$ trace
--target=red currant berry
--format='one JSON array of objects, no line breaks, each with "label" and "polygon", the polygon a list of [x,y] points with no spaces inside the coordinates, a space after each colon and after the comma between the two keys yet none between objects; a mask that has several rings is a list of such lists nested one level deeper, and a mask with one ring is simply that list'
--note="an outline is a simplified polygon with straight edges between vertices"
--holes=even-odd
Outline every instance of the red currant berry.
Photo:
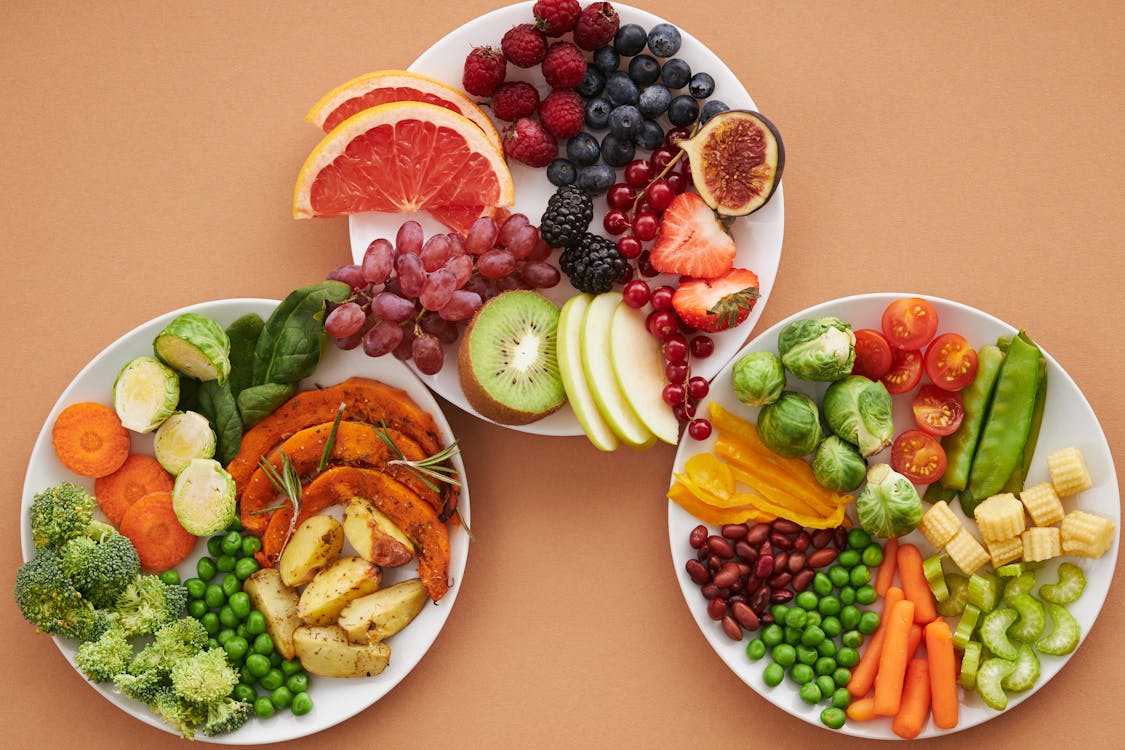
[{"label": "red currant berry", "polygon": [[685,363],[688,355],[688,349],[686,340],[677,333],[665,340],[662,346],[663,355],[666,361],[670,363]]},{"label": "red currant berry", "polygon": [[669,311],[653,311],[646,319],[648,329],[654,336],[663,341],[676,333],[679,321],[675,314]]},{"label": "red currant berry", "polygon": [[711,436],[712,426],[708,420],[700,418],[692,420],[688,427],[688,432],[691,437],[696,440],[704,440]]},{"label": "red currant berry", "polygon": [[619,284],[626,284],[634,280],[635,272],[632,265],[626,264],[625,268],[621,276],[615,282]]},{"label": "red currant berry", "polygon": [[633,233],[639,239],[643,241],[650,241],[656,237],[660,223],[659,219],[655,214],[647,212],[640,212],[634,218],[632,224]]},{"label": "red currant berry", "polygon": [[688,419],[693,419],[697,412],[698,402],[690,398],[685,399],[684,410]]},{"label": "red currant berry", "polygon": [[645,190],[645,196],[651,208],[657,212],[663,212],[671,203],[677,192],[667,179],[655,179]]},{"label": "red currant berry", "polygon": [[625,168],[624,175],[627,183],[636,188],[642,188],[648,184],[654,175],[653,166],[649,161],[638,159],[629,163]]},{"label": "red currant berry", "polygon": [[707,380],[701,376],[692,376],[687,383],[689,395],[696,400],[700,400],[706,397],[709,391],[709,384]]},{"label": "red currant berry", "polygon": [[696,358],[702,359],[711,355],[714,351],[715,345],[713,339],[705,335],[701,335],[691,338],[690,345],[691,355]]},{"label": "red currant berry", "polygon": [[680,361],[675,362],[669,362],[665,367],[665,373],[667,380],[671,383],[682,384],[686,382],[690,369],[686,362]]},{"label": "red currant berry", "polygon": [[690,164],[685,158],[681,167],[678,173],[682,175],[685,182],[685,188],[690,187],[694,184],[693,176]]},{"label": "red currant berry", "polygon": [[606,213],[603,222],[605,230],[611,235],[619,235],[625,232],[630,226],[630,222],[627,214],[622,209],[613,209]]},{"label": "red currant berry", "polygon": [[636,279],[625,285],[622,291],[623,300],[629,307],[636,308],[640,308],[648,303],[650,296],[650,289],[648,283],[640,279]]},{"label": "red currant berry", "polygon": [[645,250],[636,258],[638,271],[642,276],[651,278],[660,274],[653,266],[650,259],[649,251]]},{"label": "red currant berry", "polygon": [[624,183],[616,183],[607,191],[607,202],[611,208],[624,210],[631,207],[636,197],[636,189],[631,185]]},{"label": "red currant berry", "polygon": [[687,182],[682,173],[673,171],[665,177],[666,182],[672,187],[676,194],[683,193],[687,186]]},{"label": "red currant berry", "polygon": [[676,404],[672,406],[672,411],[678,422],[682,424],[688,422],[689,418],[686,413],[685,404]]},{"label": "red currant berry", "polygon": [[627,260],[635,259],[641,254],[643,247],[641,242],[635,237],[631,235],[627,235],[617,239],[617,249],[621,256]]},{"label": "red currant berry", "polygon": [[665,141],[664,142],[666,146],[673,146],[679,141],[689,138],[692,134],[691,128],[683,127],[669,130],[665,137]]},{"label": "red currant berry", "polygon": [[652,292],[651,301],[654,310],[672,310],[672,299],[674,295],[674,289],[666,285],[658,287]]},{"label": "red currant berry", "polygon": [[671,162],[679,150],[668,147],[662,147],[652,152],[649,161],[652,170],[657,174],[664,170]]},{"label": "red currant berry", "polygon": [[665,402],[671,406],[684,403],[685,399],[685,390],[683,386],[678,384],[670,384],[665,386],[662,392],[662,397]]}]

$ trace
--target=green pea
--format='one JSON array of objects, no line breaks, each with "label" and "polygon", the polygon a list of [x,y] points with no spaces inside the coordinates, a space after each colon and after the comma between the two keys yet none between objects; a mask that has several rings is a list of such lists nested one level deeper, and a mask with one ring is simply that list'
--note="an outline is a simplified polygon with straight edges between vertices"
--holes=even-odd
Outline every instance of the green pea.
[{"label": "green pea", "polygon": [[812,590],[817,594],[821,596],[826,596],[832,593],[835,587],[830,577],[825,572],[817,572],[814,576],[812,583]]},{"label": "green pea", "polygon": [[819,657],[819,655],[815,648],[807,647],[799,644],[796,648],[797,661],[806,665],[812,666]]},{"label": "green pea", "polygon": [[865,548],[861,554],[861,562],[870,567],[877,567],[883,562],[884,556],[883,548],[877,543],[872,543]]},{"label": "green pea", "polygon": [[240,591],[231,595],[229,601],[229,605],[234,614],[240,621],[246,619],[249,615],[251,611],[251,605],[249,595],[242,591]]},{"label": "green pea", "polygon": [[787,612],[784,622],[787,627],[798,628],[804,627],[807,620],[807,613],[804,609],[794,608]]},{"label": "green pea", "polygon": [[227,597],[219,584],[209,584],[206,589],[203,600],[210,609],[219,609],[225,602]]},{"label": "green pea", "polygon": [[208,612],[208,608],[205,602],[201,599],[193,599],[188,602],[186,606],[187,613],[196,619],[200,619]]},{"label": "green pea", "polygon": [[785,626],[785,643],[796,646],[800,641],[802,632],[802,628],[799,627]]},{"label": "green pea", "polygon": [[249,640],[249,636],[252,635],[247,628],[246,622],[244,622],[239,624],[236,628],[236,634]]},{"label": "green pea", "polygon": [[847,568],[840,565],[833,565],[827,570],[827,575],[834,587],[841,587],[847,585],[850,579],[850,575]]},{"label": "green pea", "polygon": [[215,635],[220,631],[221,627],[218,615],[215,612],[209,611],[202,615],[199,619],[208,635]]},{"label": "green pea", "polygon": [[820,644],[825,638],[825,633],[819,626],[815,625],[804,628],[801,637],[801,644],[805,646],[814,648]]},{"label": "green pea", "polygon": [[237,662],[245,658],[249,649],[249,645],[246,639],[236,635],[227,640],[223,646],[228,656],[233,662]]},{"label": "green pea", "polygon": [[770,608],[770,612],[773,617],[775,622],[784,622],[786,616],[790,608],[783,604],[777,604]]},{"label": "green pea", "polygon": [[266,674],[259,679],[259,684],[266,690],[273,691],[284,684],[284,677],[280,670],[276,668],[271,668]]},{"label": "green pea", "polygon": [[256,681],[257,677],[253,675],[245,663],[242,663],[238,669],[239,673],[239,679],[241,683],[252,684]]},{"label": "green pea", "polygon": [[866,584],[856,589],[855,597],[856,603],[861,604],[866,606],[874,603],[878,597],[873,585]]},{"label": "green pea", "polygon": [[780,625],[775,622],[768,625],[762,630],[761,637],[766,646],[771,648],[784,641],[784,630]]},{"label": "green pea", "polygon": [[854,604],[856,601],[856,589],[849,585],[844,585],[839,589],[838,596],[841,603],[845,605]]},{"label": "green pea", "polygon": [[261,633],[256,636],[253,642],[253,648],[254,652],[269,657],[274,651],[274,644],[271,636],[267,633]]},{"label": "green pea", "polygon": [[259,610],[252,610],[247,616],[245,623],[245,628],[248,634],[253,635],[258,635],[264,633],[266,629],[266,623],[264,615]]},{"label": "green pea", "polygon": [[853,629],[858,625],[862,612],[859,608],[851,604],[841,607],[839,615],[841,625],[846,629]]},{"label": "green pea", "polygon": [[180,574],[174,569],[170,569],[162,572],[159,577],[162,582],[169,585],[181,584]]},{"label": "green pea", "polygon": [[820,625],[825,634],[829,638],[835,638],[839,636],[842,631],[842,627],[840,621],[837,617],[829,615],[824,617]]},{"label": "green pea", "polygon": [[819,599],[816,594],[813,592],[807,590],[797,594],[797,595],[794,601],[799,607],[807,611],[816,610]]},{"label": "green pea", "polygon": [[818,611],[809,611],[806,620],[806,627],[808,627],[816,625],[820,625],[822,617]]},{"label": "green pea", "polygon": [[816,648],[821,655],[827,657],[834,657],[838,651],[838,647],[833,639],[827,637],[818,644]]},{"label": "green pea", "polygon": [[230,572],[234,570],[236,562],[236,558],[232,555],[226,554],[222,554],[216,558],[216,567],[218,571],[226,572]]},{"label": "green pea", "polygon": [[218,535],[209,538],[207,542],[207,550],[209,555],[213,557],[218,557],[222,552],[221,548],[223,537],[224,536]]},{"label": "green pea", "polygon": [[822,697],[831,696],[836,689],[836,685],[830,676],[826,675],[818,675],[815,682],[821,693]]},{"label": "green pea", "polygon": [[844,710],[835,706],[831,706],[823,710],[820,715],[821,722],[826,726],[832,729],[838,729],[844,726],[846,719],[846,714]]},{"label": "green pea", "polygon": [[880,624],[880,617],[876,612],[870,611],[865,611],[861,616],[857,629],[865,635],[869,635],[873,634]]},{"label": "green pea", "polygon": [[270,698],[277,709],[285,709],[289,707],[293,700],[293,694],[285,685],[281,685],[272,691]]},{"label": "green pea", "polygon": [[248,578],[260,568],[259,564],[253,557],[242,557],[237,560],[234,570],[235,577],[240,580],[245,580]]},{"label": "green pea", "polygon": [[857,589],[868,583],[871,579],[870,569],[866,565],[858,564],[850,570],[850,584]]},{"label": "green pea", "polygon": [[832,677],[835,684],[842,687],[847,685],[851,678],[852,674],[851,670],[840,665],[832,674]]},{"label": "green pea", "polygon": [[228,523],[227,530],[230,531],[237,531],[241,532],[243,529],[243,527],[238,516],[235,516],[229,524]]},{"label": "green pea", "polygon": [[785,643],[781,643],[771,649],[771,656],[774,661],[781,666],[786,668],[792,666],[796,661],[796,650],[792,645]]},{"label": "green pea", "polygon": [[849,569],[860,563],[860,552],[855,549],[848,549],[841,552],[837,559],[838,564],[843,567]]},{"label": "green pea", "polygon": [[751,661],[756,661],[764,657],[766,653],[766,644],[759,638],[754,638],[747,644],[746,651],[747,656]]},{"label": "green pea", "polygon": [[872,541],[870,534],[862,528],[857,527],[852,529],[848,533],[847,543],[849,548],[856,550],[861,550],[867,547]]},{"label": "green pea", "polygon": [[274,715],[276,710],[271,700],[268,696],[261,696],[256,698],[253,704],[254,711],[258,717],[266,719],[270,718]]},{"label": "green pea", "polygon": [[[298,659],[291,659],[283,662],[280,667],[285,675],[288,676],[297,674],[301,672],[303,667]],[[292,691],[296,693],[300,691]]]},{"label": "green pea", "polygon": [[248,653],[246,657],[245,664],[247,670],[256,681],[261,678],[269,672],[271,667],[268,658],[260,654],[254,653]]},{"label": "green pea", "polygon": [[814,664],[814,668],[818,676],[827,676],[832,674],[838,666],[835,659],[829,656],[821,656]]},{"label": "green pea", "polygon": [[208,639],[205,648],[209,650],[209,649],[213,649],[220,648],[220,645],[216,639],[212,637]]},{"label": "green pea", "polygon": [[823,697],[820,689],[815,682],[809,682],[801,686],[799,693],[800,698],[807,703],[812,704],[818,703]]},{"label": "green pea", "polygon": [[183,584],[187,592],[190,599],[203,599],[207,584],[197,577],[186,579]]},{"label": "green pea", "polygon": [[851,668],[855,666],[859,663],[860,657],[857,648],[849,645],[844,645],[837,650],[836,657],[837,662],[841,667]]},{"label": "green pea", "polygon": [[223,629],[216,635],[216,639],[219,645],[225,645],[226,641],[235,636],[236,634],[232,628],[228,627]]},{"label": "green pea", "polygon": [[242,581],[234,575],[226,575],[223,579],[220,585],[225,595],[229,597],[241,591],[242,589]]},{"label": "green pea", "polygon": [[197,574],[199,579],[206,583],[210,582],[216,575],[217,570],[214,559],[205,556],[200,558],[196,565]]},{"label": "green pea", "polygon": [[303,672],[298,672],[289,676],[286,681],[286,685],[294,695],[307,691],[308,683],[309,679],[307,674]]},{"label": "green pea", "polygon": [[[768,687],[775,687],[781,683],[785,675],[784,667],[776,662],[772,662],[763,669],[763,680]],[[298,694],[298,698],[302,695],[307,695],[307,693]]]},{"label": "green pea", "polygon": [[232,697],[236,700],[251,704],[257,699],[257,693],[253,685],[243,682],[239,682],[232,691]]},{"label": "green pea", "polygon": [[816,677],[811,666],[801,663],[797,663],[792,666],[789,671],[790,678],[797,684],[802,685],[809,683]]},{"label": "green pea", "polygon": [[222,625],[228,628],[235,628],[240,623],[241,619],[234,612],[229,603],[223,605],[219,611],[219,619]]},{"label": "green pea", "polygon": [[232,555],[236,555],[241,551],[242,541],[242,535],[237,531],[230,531],[221,538],[220,548],[221,554]]},{"label": "green pea", "polygon": [[251,557],[262,549],[262,545],[261,541],[258,537],[248,536],[243,538],[241,544],[241,552],[244,557]]},{"label": "green pea", "polygon": [[841,612],[842,605],[837,597],[829,595],[822,598],[818,604],[818,611],[824,615],[837,615]]},{"label": "green pea", "polygon": [[841,686],[832,691],[831,696],[831,705],[836,708],[841,709],[845,709],[850,705],[851,699],[851,694],[846,688]]},{"label": "green pea", "polygon": [[270,653],[268,657],[270,661],[271,668],[275,668],[279,669],[284,661],[284,658],[275,650],[274,652]]},{"label": "green pea", "polygon": [[864,635],[855,629],[851,629],[844,632],[841,636],[841,644],[846,647],[857,649],[864,643]]},{"label": "green pea", "polygon": [[293,699],[290,709],[291,713],[296,716],[300,716],[308,714],[313,709],[313,703],[311,698],[307,692],[296,693]]}]

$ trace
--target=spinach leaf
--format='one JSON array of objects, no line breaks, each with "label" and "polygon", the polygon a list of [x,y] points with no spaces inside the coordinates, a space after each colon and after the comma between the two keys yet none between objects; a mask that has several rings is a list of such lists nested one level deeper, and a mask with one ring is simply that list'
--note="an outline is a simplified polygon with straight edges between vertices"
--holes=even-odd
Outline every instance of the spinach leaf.
[{"label": "spinach leaf", "polygon": [[198,401],[200,411],[212,425],[217,437],[216,458],[225,466],[239,453],[243,431],[242,421],[235,398],[230,390],[229,381],[220,386],[216,381],[204,381],[199,384]]},{"label": "spinach leaf", "polygon": [[257,341],[254,353],[253,382],[256,386],[272,383],[294,383],[312,374],[318,365],[327,337],[323,329],[326,300],[343,301],[350,293],[350,286],[342,282],[330,280],[297,289],[290,293],[269,317]]},{"label": "spinach leaf", "polygon": [[254,384],[253,377],[254,355],[257,341],[265,323],[257,313],[249,313],[233,321],[226,330],[230,343],[229,359],[231,364],[231,370],[228,381],[232,396],[237,397],[242,390]]},{"label": "spinach leaf", "polygon": [[188,375],[179,374],[180,396],[177,406],[177,411],[194,411],[202,413],[199,404],[199,391],[200,381]]},{"label": "spinach leaf", "polygon": [[244,389],[237,397],[237,407],[241,417],[242,426],[248,430],[257,424],[293,395],[298,388],[295,384],[266,383]]}]

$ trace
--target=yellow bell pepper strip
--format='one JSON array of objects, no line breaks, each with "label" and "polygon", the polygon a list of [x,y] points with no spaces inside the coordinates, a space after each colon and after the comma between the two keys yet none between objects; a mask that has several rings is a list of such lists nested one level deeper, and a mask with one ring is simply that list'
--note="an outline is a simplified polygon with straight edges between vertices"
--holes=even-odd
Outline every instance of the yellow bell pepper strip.
[{"label": "yellow bell pepper strip", "polygon": [[736,492],[736,480],[730,465],[708,452],[702,452],[691,457],[685,462],[684,473],[694,482],[718,495],[728,496]]},{"label": "yellow bell pepper strip", "polygon": [[734,467],[733,472],[738,481],[752,489],[757,494],[779,506],[788,508],[791,513],[811,517],[827,517],[835,510],[835,506],[823,510],[804,500],[801,496],[788,492],[769,483],[760,481],[756,475],[739,467]]},{"label": "yellow bell pepper strip", "polygon": [[[732,464],[753,479],[740,478],[744,483],[752,486],[767,485],[791,496],[800,498],[809,506],[821,515],[829,515],[842,501],[839,496],[826,490],[813,480],[811,484],[794,475],[787,466],[780,466],[769,461],[762,460],[755,454],[745,450],[746,444],[738,441],[721,432],[714,444],[714,451],[721,458]],[[800,459],[793,459],[798,463],[808,467],[807,463]]]},{"label": "yellow bell pepper strip", "polygon": [[815,529],[834,528],[842,524],[845,517],[845,504],[838,505],[832,513],[826,517],[796,513],[787,506],[779,505],[767,498],[752,492],[750,493],[737,493],[732,496],[732,500],[749,504],[763,512],[774,514],[792,521],[802,526]]},{"label": "yellow bell pepper strip", "polygon": [[772,521],[775,517],[764,513],[754,507],[718,508],[701,500],[683,483],[677,481],[672,484],[667,493],[667,497],[678,504],[691,515],[702,522],[713,525],[736,524],[748,521]]}]

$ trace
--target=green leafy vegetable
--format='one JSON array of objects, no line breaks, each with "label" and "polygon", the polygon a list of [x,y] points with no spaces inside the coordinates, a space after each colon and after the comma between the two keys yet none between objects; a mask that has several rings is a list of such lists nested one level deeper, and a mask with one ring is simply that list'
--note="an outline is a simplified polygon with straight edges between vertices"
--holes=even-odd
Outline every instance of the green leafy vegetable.
[{"label": "green leafy vegetable", "polygon": [[312,374],[318,365],[327,336],[323,329],[326,301],[343,301],[350,292],[350,287],[342,282],[329,280],[297,289],[287,295],[267,320],[257,340],[254,353],[253,384],[258,385],[269,383],[294,383]]},{"label": "green leafy vegetable", "polygon": [[244,429],[249,429],[257,424],[293,395],[298,388],[295,384],[267,383],[244,389],[237,397],[237,405],[242,421]]},{"label": "green leafy vegetable", "polygon": [[[215,381],[205,381],[200,384],[198,395],[199,412],[208,419],[216,435],[217,442],[215,455],[222,464],[227,464],[236,456],[240,448],[243,431],[243,424],[236,400],[231,390],[231,382],[220,385]],[[236,370],[232,369],[232,379]]]},{"label": "green leafy vegetable", "polygon": [[231,372],[228,380],[232,395],[236,398],[241,391],[253,385],[254,355],[258,338],[265,324],[262,318],[255,313],[248,313],[235,320],[225,329],[230,342],[230,352]]}]

